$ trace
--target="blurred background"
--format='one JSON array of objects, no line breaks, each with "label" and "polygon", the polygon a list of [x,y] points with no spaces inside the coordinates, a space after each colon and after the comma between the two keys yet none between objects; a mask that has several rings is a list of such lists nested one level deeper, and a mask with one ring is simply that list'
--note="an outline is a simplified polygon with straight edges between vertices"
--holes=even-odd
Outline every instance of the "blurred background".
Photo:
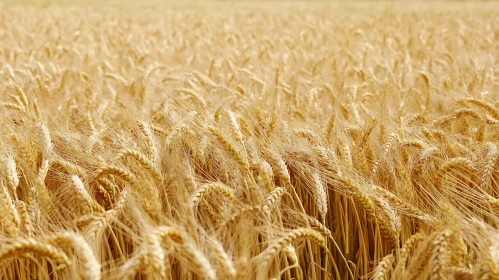
[{"label": "blurred background", "polygon": [[326,0],[222,0],[0,0],[0,5],[7,6],[27,5],[37,7],[66,6],[109,7],[157,7],[159,6],[172,8],[199,7],[222,6],[226,7],[249,6],[262,8],[264,3],[265,8],[274,7],[293,7],[303,9],[309,8],[326,7],[337,8],[347,11],[387,11],[403,9],[408,10],[414,9],[443,10],[468,8],[473,10],[480,9],[499,8],[499,1],[491,0],[438,0],[436,1],[430,0]]}]

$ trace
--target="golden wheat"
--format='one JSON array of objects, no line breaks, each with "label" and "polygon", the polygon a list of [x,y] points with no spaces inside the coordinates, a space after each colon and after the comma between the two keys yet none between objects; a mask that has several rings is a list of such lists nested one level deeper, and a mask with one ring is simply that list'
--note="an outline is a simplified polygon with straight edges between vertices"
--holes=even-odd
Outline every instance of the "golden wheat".
[{"label": "golden wheat", "polygon": [[0,279],[487,279],[499,279],[499,186],[498,182],[499,98],[498,64],[499,6],[491,1],[473,2],[404,3],[404,7],[379,1],[361,3],[285,1],[210,2],[183,4],[152,0],[122,2],[123,8],[103,2],[90,6],[80,1],[61,0],[57,6],[41,0],[48,7],[11,5],[8,0],[0,5],[0,91],[0,161]]}]

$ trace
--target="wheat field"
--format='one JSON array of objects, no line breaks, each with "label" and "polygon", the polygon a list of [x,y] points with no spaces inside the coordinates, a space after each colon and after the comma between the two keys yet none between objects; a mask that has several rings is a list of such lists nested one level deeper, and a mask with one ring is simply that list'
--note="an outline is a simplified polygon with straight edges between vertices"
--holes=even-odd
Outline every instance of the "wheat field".
[{"label": "wheat field", "polygon": [[217,2],[139,8],[66,4],[50,6],[4,4],[0,11],[0,253],[0,279],[289,279],[499,279],[499,82],[499,10],[494,3],[389,3]]}]

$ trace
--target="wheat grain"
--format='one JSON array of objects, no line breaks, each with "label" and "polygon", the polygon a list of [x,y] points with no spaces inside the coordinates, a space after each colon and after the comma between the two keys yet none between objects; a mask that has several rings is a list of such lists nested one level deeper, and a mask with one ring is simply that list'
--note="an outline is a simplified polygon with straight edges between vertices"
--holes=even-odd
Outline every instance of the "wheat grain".
[{"label": "wheat grain", "polygon": [[433,248],[432,255],[430,259],[431,269],[431,279],[447,279],[449,275],[447,275],[449,268],[448,261],[449,263],[449,253],[448,246],[449,238],[452,233],[450,230],[446,230],[439,234],[433,243]]}]

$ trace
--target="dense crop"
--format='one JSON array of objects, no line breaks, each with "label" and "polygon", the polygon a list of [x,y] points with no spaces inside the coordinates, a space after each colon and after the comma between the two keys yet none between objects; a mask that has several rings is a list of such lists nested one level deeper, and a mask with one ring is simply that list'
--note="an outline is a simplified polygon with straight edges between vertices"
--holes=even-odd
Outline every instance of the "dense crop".
[{"label": "dense crop", "polygon": [[498,53],[499,47],[499,18],[496,12],[476,9],[433,12],[400,11],[387,13],[344,13],[331,9],[268,9],[251,5],[232,9],[212,7],[176,9],[137,10],[97,8],[3,8],[0,12],[0,131],[0,276],[9,279],[360,279],[499,279],[499,151]]}]

